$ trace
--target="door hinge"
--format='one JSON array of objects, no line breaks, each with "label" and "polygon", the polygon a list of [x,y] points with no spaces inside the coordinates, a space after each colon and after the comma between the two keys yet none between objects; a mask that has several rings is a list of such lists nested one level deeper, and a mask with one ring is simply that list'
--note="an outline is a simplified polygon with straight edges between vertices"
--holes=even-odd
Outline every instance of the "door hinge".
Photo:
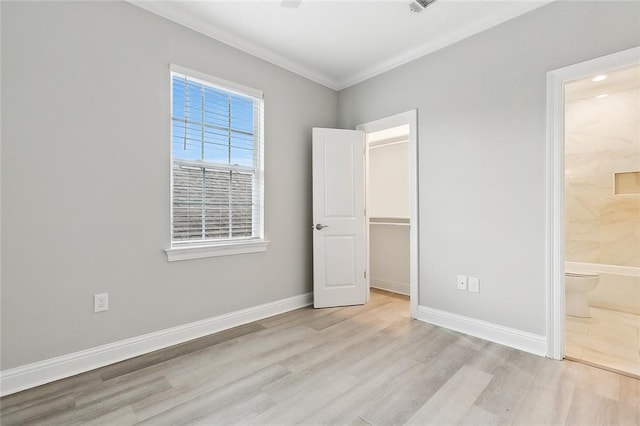
[{"label": "door hinge", "polygon": [[363,274],[365,279],[366,279],[366,272],[365,270]]}]

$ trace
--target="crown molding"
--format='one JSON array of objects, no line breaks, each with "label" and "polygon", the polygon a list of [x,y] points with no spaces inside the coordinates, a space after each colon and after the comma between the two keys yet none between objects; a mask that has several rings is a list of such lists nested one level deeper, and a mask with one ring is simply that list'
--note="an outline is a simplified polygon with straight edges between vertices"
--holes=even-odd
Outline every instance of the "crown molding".
[{"label": "crown molding", "polygon": [[288,59],[270,50],[250,42],[230,32],[213,27],[203,17],[187,13],[179,7],[174,6],[180,2],[137,0],[125,0],[129,3],[200,33],[211,38],[289,71],[334,90],[339,90],[340,82],[325,74],[294,61]]},{"label": "crown molding", "polygon": [[488,16],[483,20],[476,21],[466,26],[461,27],[456,31],[426,42],[417,47],[392,58],[374,65],[340,82],[336,90],[341,90],[349,87],[408,63],[441,49],[512,19],[555,1],[556,0],[538,0],[530,2],[524,2],[518,3],[516,9],[500,14]]},{"label": "crown molding", "polygon": [[334,90],[339,91],[410,62],[521,15],[548,4],[556,0],[540,0],[526,1],[514,3],[512,8],[499,14],[493,14],[435,39],[430,40],[415,48],[387,60],[373,64],[356,73],[340,78],[336,78],[278,54],[270,49],[258,45],[228,31],[222,30],[211,25],[204,17],[187,12],[179,6],[181,2],[137,0],[125,0],[129,3],[200,33],[308,79]]}]

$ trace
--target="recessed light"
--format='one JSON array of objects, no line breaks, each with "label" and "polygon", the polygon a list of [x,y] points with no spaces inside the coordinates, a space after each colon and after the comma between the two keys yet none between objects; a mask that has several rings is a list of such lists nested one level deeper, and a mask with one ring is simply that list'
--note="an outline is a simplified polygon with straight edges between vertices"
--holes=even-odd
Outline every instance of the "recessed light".
[{"label": "recessed light", "polygon": [[606,92],[605,94],[601,94],[596,96],[597,99],[599,99],[607,97],[608,95]]},{"label": "recessed light", "polygon": [[596,75],[592,80],[593,82],[597,82],[605,80],[608,77],[605,75]]}]

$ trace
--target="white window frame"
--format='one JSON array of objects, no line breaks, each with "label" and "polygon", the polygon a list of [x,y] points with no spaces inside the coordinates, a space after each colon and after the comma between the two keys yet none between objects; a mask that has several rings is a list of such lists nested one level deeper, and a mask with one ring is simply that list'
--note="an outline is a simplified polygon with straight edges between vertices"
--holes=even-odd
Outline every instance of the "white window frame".
[{"label": "white window frame", "polygon": [[[269,241],[264,238],[264,103],[260,109],[259,125],[254,132],[259,136],[258,151],[258,159],[255,168],[254,182],[253,199],[259,206],[259,212],[253,216],[253,237],[227,239],[196,241],[173,241],[173,172],[174,160],[173,155],[172,134],[170,138],[171,155],[170,164],[171,183],[170,188],[170,221],[169,232],[171,247],[164,250],[168,261],[177,261],[240,254],[263,252],[267,250]],[[188,77],[219,88],[228,92],[263,99],[263,95],[261,91],[173,64],[171,64],[169,73],[170,89],[170,105],[173,109],[173,92],[172,79],[174,73],[188,76]],[[230,170],[247,170],[244,166],[225,165]],[[190,164],[198,165],[198,161],[184,160]],[[202,167],[209,164],[202,163]]]}]

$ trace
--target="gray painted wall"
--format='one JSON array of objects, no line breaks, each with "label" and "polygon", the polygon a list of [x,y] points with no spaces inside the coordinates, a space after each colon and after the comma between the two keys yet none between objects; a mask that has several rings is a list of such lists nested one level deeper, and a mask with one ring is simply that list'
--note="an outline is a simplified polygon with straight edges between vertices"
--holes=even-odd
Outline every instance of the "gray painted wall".
[{"label": "gray painted wall", "polygon": [[[352,128],[358,124],[415,108],[419,110],[420,276],[420,304],[430,307],[542,335],[545,331],[545,149],[546,73],[554,69],[640,45],[640,2],[561,2],[551,4],[396,69],[339,92],[339,118],[341,127]],[[457,273],[480,278],[480,294],[457,291],[455,286]]]},{"label": "gray painted wall", "polygon": [[[1,3],[2,34],[1,296],[2,370],[311,291],[311,266],[310,127],[355,125],[418,107],[420,124],[421,304],[539,334],[544,334],[545,80],[547,71],[640,44],[639,3],[558,3],[543,8],[338,93],[125,3]],[[266,235],[272,242],[267,253],[168,263],[162,250],[169,245],[169,104],[168,66],[171,62],[263,90],[266,98]],[[455,291],[455,276],[460,273],[481,277],[481,294]],[[110,294],[110,311],[99,314],[92,313],[92,294],[106,291]]]},{"label": "gray painted wall", "polygon": [[[2,314],[2,370],[300,294],[311,291],[311,210],[310,141],[312,126],[334,127],[337,123],[337,93],[303,78],[126,3],[103,2],[35,3],[2,2]],[[265,91],[266,237],[272,241],[266,253],[167,263],[163,249],[169,246],[169,62]],[[110,310],[105,313],[92,313],[93,293],[110,292]]]}]

